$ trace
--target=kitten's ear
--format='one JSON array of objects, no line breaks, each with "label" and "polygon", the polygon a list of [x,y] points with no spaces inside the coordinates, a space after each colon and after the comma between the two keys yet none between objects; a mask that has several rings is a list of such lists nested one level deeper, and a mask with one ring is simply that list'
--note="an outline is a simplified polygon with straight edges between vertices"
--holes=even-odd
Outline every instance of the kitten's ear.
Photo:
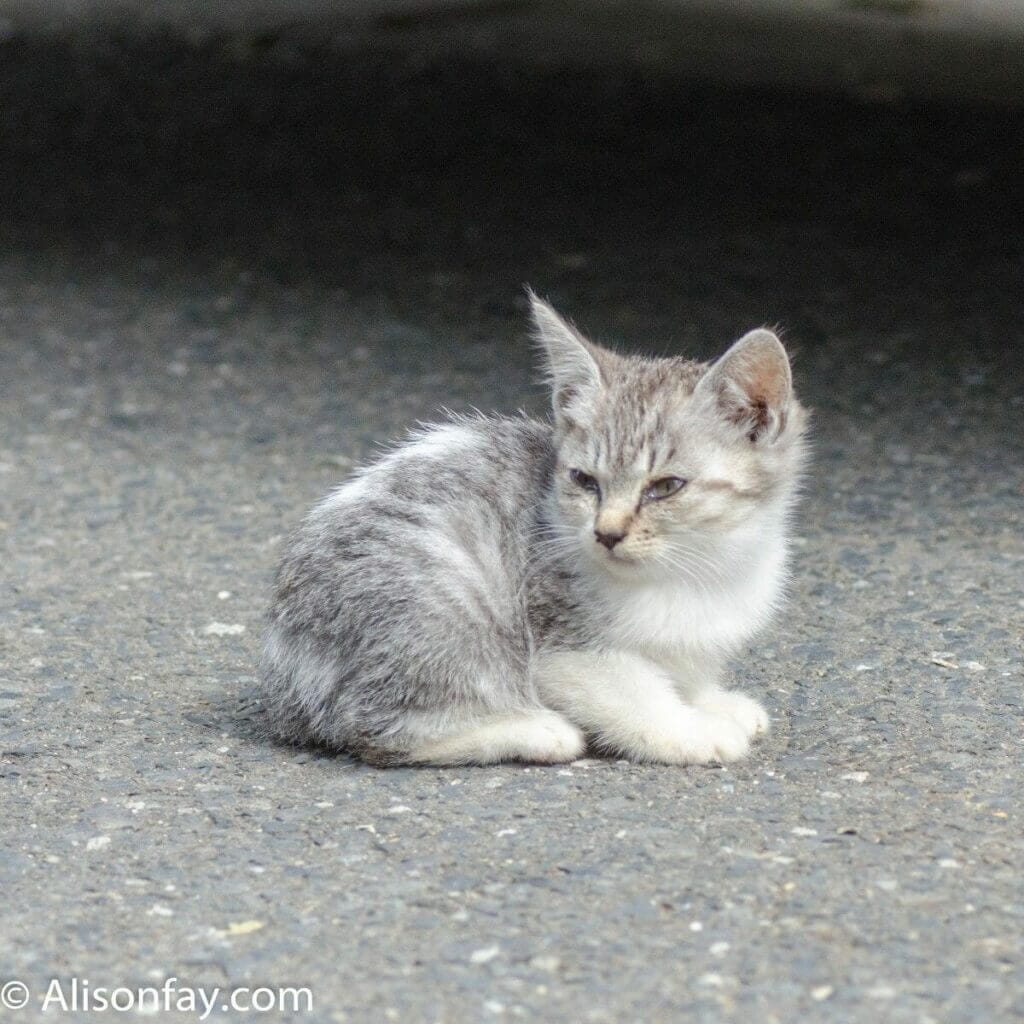
[{"label": "kitten's ear", "polygon": [[728,420],[737,425],[753,443],[769,443],[777,439],[785,427],[792,397],[792,377],[788,356],[777,336],[766,328],[749,332],[734,344],[712,366],[698,384],[698,389],[711,395]]},{"label": "kitten's ear", "polygon": [[582,393],[600,388],[603,382],[601,364],[606,355],[565,320],[547,303],[527,288],[536,340],[545,358],[547,378],[552,389],[552,401],[556,416],[560,416],[574,399]]}]

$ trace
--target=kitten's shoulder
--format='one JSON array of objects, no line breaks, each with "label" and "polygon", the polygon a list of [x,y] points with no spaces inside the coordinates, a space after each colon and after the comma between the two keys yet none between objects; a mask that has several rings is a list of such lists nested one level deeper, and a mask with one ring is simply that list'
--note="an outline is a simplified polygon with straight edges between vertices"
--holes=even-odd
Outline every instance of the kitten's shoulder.
[{"label": "kitten's shoulder", "polygon": [[415,460],[440,458],[449,461],[484,459],[487,465],[498,465],[506,469],[511,464],[546,464],[554,458],[553,430],[550,424],[522,415],[515,416],[475,413],[471,414],[449,414],[446,419],[421,426],[393,448],[391,455],[403,460]]},{"label": "kitten's shoulder", "polygon": [[550,423],[530,417],[523,413],[514,416],[476,412],[469,414],[448,413],[444,419],[432,424],[428,424],[410,436],[411,441],[431,436],[438,432],[454,432],[468,440],[472,438],[483,444],[514,456],[526,455],[541,458],[553,452],[553,428]]}]

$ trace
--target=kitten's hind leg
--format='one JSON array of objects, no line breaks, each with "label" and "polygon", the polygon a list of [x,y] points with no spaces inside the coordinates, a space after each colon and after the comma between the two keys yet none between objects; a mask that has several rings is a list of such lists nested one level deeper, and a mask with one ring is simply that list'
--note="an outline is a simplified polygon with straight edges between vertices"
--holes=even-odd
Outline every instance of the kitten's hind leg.
[{"label": "kitten's hind leg", "polygon": [[538,692],[545,704],[557,710],[581,727],[599,748],[642,762],[685,764],[734,761],[746,754],[750,743],[742,728],[733,719],[685,704],[676,691],[672,679],[652,661],[626,652],[556,652],[540,657],[535,675]]},{"label": "kitten's hind leg", "polygon": [[580,730],[555,712],[545,709],[538,709],[497,715],[471,723],[456,726],[438,736],[415,743],[401,758],[402,763],[439,766],[471,764],[480,765],[511,761],[545,764],[569,762],[581,756],[585,747],[585,740]]}]

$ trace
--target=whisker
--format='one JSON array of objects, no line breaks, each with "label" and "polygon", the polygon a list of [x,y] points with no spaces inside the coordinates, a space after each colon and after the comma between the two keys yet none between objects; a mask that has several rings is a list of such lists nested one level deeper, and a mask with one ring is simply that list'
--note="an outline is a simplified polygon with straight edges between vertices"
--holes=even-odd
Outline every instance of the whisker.
[{"label": "whisker", "polygon": [[[664,566],[675,570],[683,574],[685,578],[692,582],[702,594],[709,595],[710,591],[707,578],[698,571],[698,567],[670,552],[659,552],[656,556],[656,561]],[[714,581],[721,581],[717,573],[713,573]]]}]

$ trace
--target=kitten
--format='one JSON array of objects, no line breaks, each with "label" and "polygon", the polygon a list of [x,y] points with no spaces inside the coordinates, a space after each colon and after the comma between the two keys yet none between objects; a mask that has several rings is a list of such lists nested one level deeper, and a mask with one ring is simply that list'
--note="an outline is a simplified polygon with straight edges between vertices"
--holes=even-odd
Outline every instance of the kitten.
[{"label": "kitten", "polygon": [[531,292],[532,314],[552,392],[554,424],[523,418],[457,418],[423,430],[340,487],[315,507],[287,545],[269,618],[262,668],[266,707],[280,737],[350,752],[378,765],[572,761],[586,748],[643,762],[686,764],[734,761],[770,723],[757,701],[721,686],[724,665],[771,616],[786,577],[787,527],[805,457],[805,414],[793,394],[788,358],[777,337],[766,329],[749,332],[713,364],[617,354],[593,344]]}]

